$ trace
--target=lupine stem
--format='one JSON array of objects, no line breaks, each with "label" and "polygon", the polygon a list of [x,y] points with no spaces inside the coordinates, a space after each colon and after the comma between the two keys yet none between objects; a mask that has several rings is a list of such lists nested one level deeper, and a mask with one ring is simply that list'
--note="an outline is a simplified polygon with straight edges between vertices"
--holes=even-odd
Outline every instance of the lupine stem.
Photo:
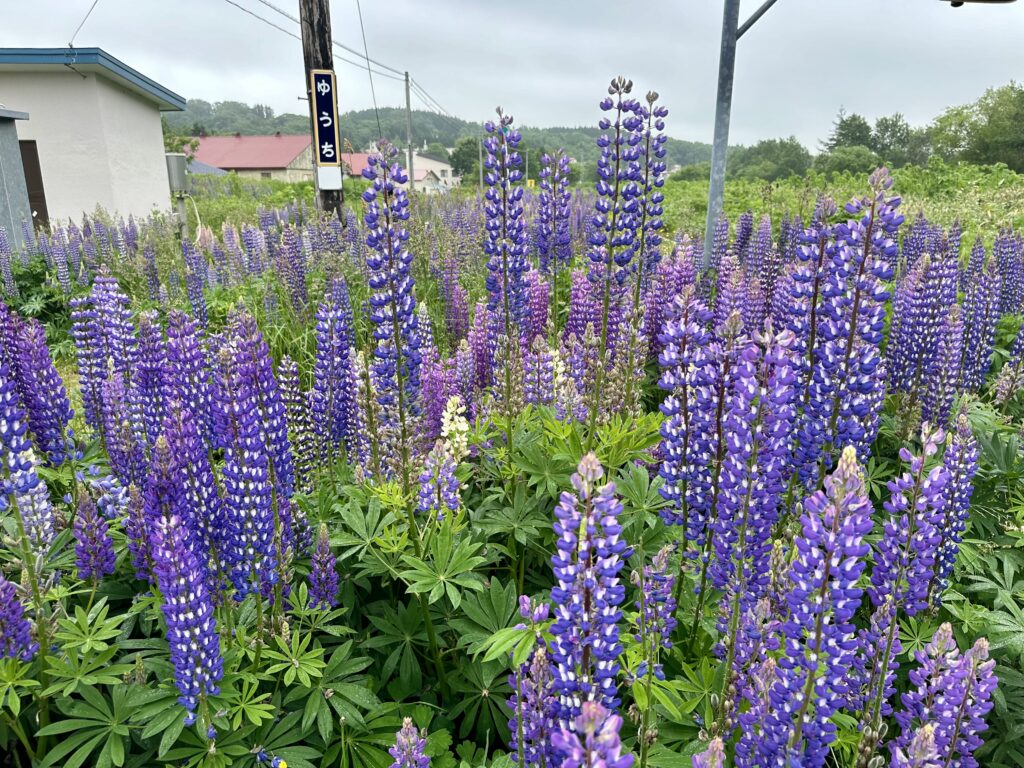
[{"label": "lupine stem", "polygon": [[[395,378],[398,406],[402,496],[416,557],[422,559],[423,551],[419,529],[411,502],[411,479],[409,433],[406,414],[405,387],[401,357],[402,339],[399,317],[398,297],[395,290],[394,280],[391,280],[390,290],[392,337],[396,355]],[[447,695],[448,685],[444,665],[440,653],[435,629],[426,596],[420,594],[418,598],[438,679],[443,693]],[[382,192],[384,199],[384,213],[387,229],[391,229],[391,202],[387,184],[389,169],[386,162],[381,164],[384,181]],[[386,240],[389,273],[393,273],[395,259],[393,238],[389,236]]]},{"label": "lupine stem", "polygon": [[622,102],[620,97],[616,102],[615,141],[614,181],[611,198],[610,222],[606,228],[609,234],[606,246],[607,252],[604,257],[605,269],[603,280],[602,311],[600,336],[598,352],[595,362],[594,391],[590,409],[588,430],[585,451],[591,450],[596,444],[597,412],[601,404],[601,397],[604,375],[605,360],[608,338],[608,325],[614,250],[613,241],[616,233],[619,204],[621,156],[621,133]]}]

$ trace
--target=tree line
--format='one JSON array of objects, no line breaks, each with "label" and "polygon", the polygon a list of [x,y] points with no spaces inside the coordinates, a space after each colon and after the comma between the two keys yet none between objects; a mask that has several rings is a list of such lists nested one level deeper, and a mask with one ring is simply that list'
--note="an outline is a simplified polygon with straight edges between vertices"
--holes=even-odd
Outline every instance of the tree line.
[{"label": "tree line", "polygon": [[[897,168],[907,165],[925,165],[932,156],[951,162],[963,161],[983,165],[1004,164],[1014,171],[1024,172],[1024,86],[1015,82],[987,90],[979,99],[969,104],[949,107],[926,126],[912,126],[900,112],[876,118],[873,123],[860,114],[840,109],[828,136],[813,153],[795,137],[766,139],[749,146],[730,147],[728,159],[729,177],[773,181],[814,170],[828,175],[841,172],[866,173],[882,164]],[[308,115],[277,114],[267,105],[251,105],[230,101],[212,103],[191,98],[183,112],[167,114],[163,121],[168,148],[189,151],[189,137],[220,134],[306,133],[309,128]],[[412,111],[412,143],[434,157],[450,160],[456,174],[471,178],[477,176],[481,123],[421,110]],[[598,128],[592,126],[536,128],[522,127],[521,152],[529,157],[529,177],[536,178],[542,154],[562,148],[574,159],[573,173],[577,181],[589,181],[596,177]],[[338,118],[343,140],[355,151],[367,150],[381,134],[404,146],[406,134],[406,114],[404,109],[386,108],[345,112]],[[711,149],[709,144],[669,138],[666,162],[677,179],[703,179],[708,177]]]}]

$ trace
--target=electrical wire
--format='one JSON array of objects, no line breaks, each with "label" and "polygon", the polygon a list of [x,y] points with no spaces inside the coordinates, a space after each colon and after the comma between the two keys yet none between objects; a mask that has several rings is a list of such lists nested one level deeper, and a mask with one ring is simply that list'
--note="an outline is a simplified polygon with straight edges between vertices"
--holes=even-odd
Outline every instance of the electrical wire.
[{"label": "electrical wire", "polygon": [[422,85],[415,81],[413,81],[415,85],[437,108],[441,112],[449,117],[454,117],[445,108],[424,89]]},{"label": "electrical wire", "polygon": [[356,0],[357,9],[364,49],[367,69],[372,99],[373,99],[374,111],[378,129],[379,138],[383,139],[383,132],[381,126],[372,73],[370,67],[370,59],[368,55],[368,51],[365,32],[361,10],[360,0]]},{"label": "electrical wire", "polygon": [[[301,36],[260,15],[232,0],[225,0],[228,4],[237,8],[247,14],[301,42]],[[356,62],[339,55],[335,58],[363,70],[364,66],[362,62]],[[404,77],[398,77],[385,72],[374,71],[379,76],[384,77],[399,81],[404,80]]]},{"label": "electrical wire", "polygon": [[93,0],[92,4],[79,24],[72,35],[68,44],[68,49],[73,49],[74,39],[81,30],[84,25],[97,5],[100,0]]},{"label": "electrical wire", "polygon": [[[404,72],[400,70],[370,58],[364,54],[337,41],[332,41],[334,46],[346,51],[366,60],[379,67],[398,75],[395,79],[404,79]],[[294,22],[301,25],[301,20],[268,0],[258,0],[256,1],[273,10],[284,17],[289,19]]]}]

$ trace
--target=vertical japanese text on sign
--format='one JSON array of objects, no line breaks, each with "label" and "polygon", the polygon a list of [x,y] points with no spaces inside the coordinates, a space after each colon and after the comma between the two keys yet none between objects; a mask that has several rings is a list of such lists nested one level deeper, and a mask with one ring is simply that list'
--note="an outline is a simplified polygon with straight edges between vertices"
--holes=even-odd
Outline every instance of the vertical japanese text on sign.
[{"label": "vertical japanese text on sign", "polygon": [[311,86],[311,97],[313,101],[315,149],[314,156],[318,166],[340,166],[341,162],[337,118],[336,79],[333,70],[310,70]]}]

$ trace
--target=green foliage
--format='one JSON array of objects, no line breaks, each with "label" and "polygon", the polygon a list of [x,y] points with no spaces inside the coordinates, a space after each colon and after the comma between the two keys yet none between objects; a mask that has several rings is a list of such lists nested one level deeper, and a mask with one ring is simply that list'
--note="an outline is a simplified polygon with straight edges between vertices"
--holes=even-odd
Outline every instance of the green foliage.
[{"label": "green foliage", "polygon": [[988,89],[975,103],[951,107],[936,119],[931,129],[931,139],[937,154],[948,160],[961,160],[982,164],[1002,163],[1018,173],[1024,171],[1024,86],[1012,81],[1008,85]]},{"label": "green foliage", "polygon": [[827,177],[831,177],[840,174],[849,174],[859,176],[869,173],[881,164],[880,158],[869,147],[862,145],[841,145],[815,158],[814,165],[815,171]]},{"label": "green foliage", "polygon": [[848,113],[841,107],[833,124],[832,133],[823,144],[823,149],[829,154],[842,147],[855,147],[859,146],[868,147],[872,146],[872,130],[868,121],[862,116],[856,113]]},{"label": "green foliage", "polygon": [[811,154],[794,136],[785,139],[765,139],[750,147],[737,149],[730,155],[728,167],[731,174],[739,178],[759,179],[773,181],[794,176],[803,176],[811,167]]}]

